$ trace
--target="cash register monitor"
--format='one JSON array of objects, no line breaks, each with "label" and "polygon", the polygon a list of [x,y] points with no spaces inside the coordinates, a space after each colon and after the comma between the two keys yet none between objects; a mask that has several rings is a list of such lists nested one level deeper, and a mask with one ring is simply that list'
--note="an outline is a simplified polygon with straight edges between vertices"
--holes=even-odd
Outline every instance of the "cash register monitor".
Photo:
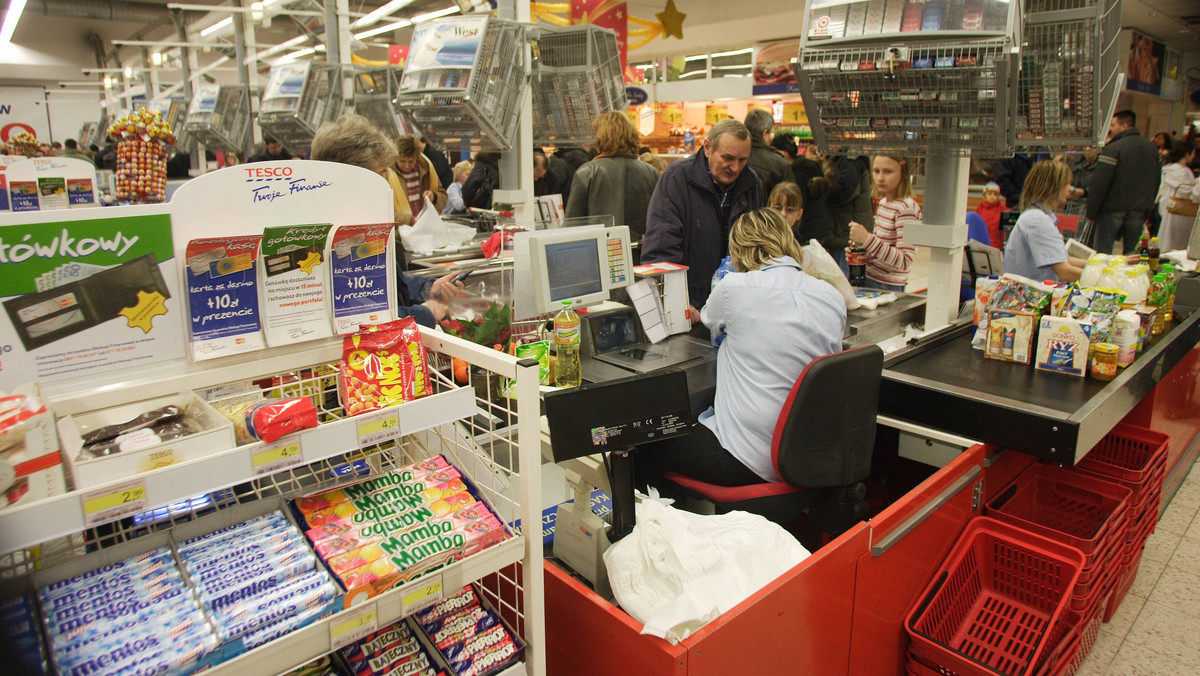
[{"label": "cash register monitor", "polygon": [[517,233],[514,239],[514,319],[523,319],[548,314],[561,309],[563,301],[570,300],[574,306],[584,306],[608,300],[611,290],[628,286],[633,280],[628,226],[585,226],[570,228]]}]

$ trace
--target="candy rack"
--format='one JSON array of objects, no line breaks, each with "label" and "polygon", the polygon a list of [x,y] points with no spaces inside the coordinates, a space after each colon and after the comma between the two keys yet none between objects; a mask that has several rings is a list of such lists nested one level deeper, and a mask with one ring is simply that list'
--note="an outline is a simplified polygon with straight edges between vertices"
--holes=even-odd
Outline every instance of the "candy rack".
[{"label": "candy rack", "polygon": [[391,139],[408,133],[395,107],[395,99],[399,89],[399,81],[404,69],[394,66],[376,68],[362,69],[357,72],[354,79],[354,102],[355,111],[369,119]]},{"label": "candy rack", "polygon": [[511,149],[516,135],[521,104],[521,95],[528,78],[526,24],[484,16],[472,15],[422,23],[414,32],[407,65],[401,81],[397,106],[408,127],[418,129],[431,139],[448,147],[468,146],[474,152],[490,150],[503,152]]},{"label": "candy rack", "polygon": [[277,139],[292,153],[307,152],[318,127],[324,122],[336,119],[341,115],[343,103],[341,93],[340,66],[309,62],[281,64],[272,68],[260,105],[258,121],[263,131]]},{"label": "candy rack", "polygon": [[230,86],[204,85],[197,88],[189,107],[184,130],[209,149],[216,151],[241,152],[249,129],[250,117],[249,90],[244,87]]},{"label": "candy rack", "polygon": [[592,121],[602,113],[623,110],[627,107],[623,77],[615,32],[589,25],[567,27],[539,26],[537,36],[533,43],[534,73],[531,81],[533,101],[533,128],[535,140],[541,142],[578,142],[593,139]]}]

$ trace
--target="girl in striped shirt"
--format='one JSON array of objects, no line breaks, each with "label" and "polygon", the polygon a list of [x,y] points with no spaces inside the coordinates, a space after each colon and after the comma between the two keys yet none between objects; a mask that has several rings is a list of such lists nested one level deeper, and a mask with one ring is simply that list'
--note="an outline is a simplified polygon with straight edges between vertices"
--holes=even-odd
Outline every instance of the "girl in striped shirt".
[{"label": "girl in striped shirt", "polygon": [[875,156],[872,163],[874,196],[880,198],[875,213],[875,227],[873,233],[857,222],[850,222],[850,246],[865,248],[867,258],[865,286],[882,290],[903,292],[913,263],[915,247],[903,243],[903,232],[905,223],[918,222],[922,219],[922,209],[914,198],[909,160],[901,156]]}]

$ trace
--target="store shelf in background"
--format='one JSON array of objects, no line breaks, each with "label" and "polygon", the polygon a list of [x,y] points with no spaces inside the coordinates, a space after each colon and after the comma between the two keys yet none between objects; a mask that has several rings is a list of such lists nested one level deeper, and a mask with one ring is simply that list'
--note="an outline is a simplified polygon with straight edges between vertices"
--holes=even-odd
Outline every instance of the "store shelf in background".
[{"label": "store shelf in background", "polygon": [[[275,640],[229,661],[219,664],[203,673],[212,676],[282,673],[332,651],[331,629],[374,603],[377,628],[383,628],[411,614],[422,606],[414,605],[413,597],[423,598],[426,591],[440,582],[443,596],[451,596],[464,586],[498,570],[523,560],[525,546],[522,538],[517,537],[487,549],[433,573],[421,577],[406,585],[393,589]],[[501,673],[514,676],[525,673],[524,665],[517,664]],[[407,598],[411,607],[405,608]]]},{"label": "store shelf in background", "polygon": [[397,431],[383,433],[392,439],[475,415],[475,391],[470,388],[455,388],[369,414],[328,422],[316,428],[285,437],[271,444],[260,442],[231,449],[199,459],[166,467],[83,491],[75,491],[0,513],[0,553],[6,553],[128,516],[133,512],[143,512],[241,483],[298,465],[305,465],[354,451],[365,445],[379,442],[376,427],[386,427],[394,418]]}]

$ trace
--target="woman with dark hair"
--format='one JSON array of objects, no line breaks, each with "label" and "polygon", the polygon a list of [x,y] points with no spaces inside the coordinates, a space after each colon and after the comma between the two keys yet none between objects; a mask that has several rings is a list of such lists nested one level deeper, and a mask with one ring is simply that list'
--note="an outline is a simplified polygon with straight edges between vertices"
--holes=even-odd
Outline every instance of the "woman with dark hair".
[{"label": "woman with dark hair", "polygon": [[832,163],[822,155],[815,145],[809,145],[804,154],[799,155],[792,165],[792,170],[803,197],[804,212],[800,222],[800,234],[801,244],[805,244],[811,239],[815,239],[822,244],[835,260],[845,259],[844,244],[838,245],[835,240],[833,220],[827,205],[826,195],[839,179],[836,170]]}]

